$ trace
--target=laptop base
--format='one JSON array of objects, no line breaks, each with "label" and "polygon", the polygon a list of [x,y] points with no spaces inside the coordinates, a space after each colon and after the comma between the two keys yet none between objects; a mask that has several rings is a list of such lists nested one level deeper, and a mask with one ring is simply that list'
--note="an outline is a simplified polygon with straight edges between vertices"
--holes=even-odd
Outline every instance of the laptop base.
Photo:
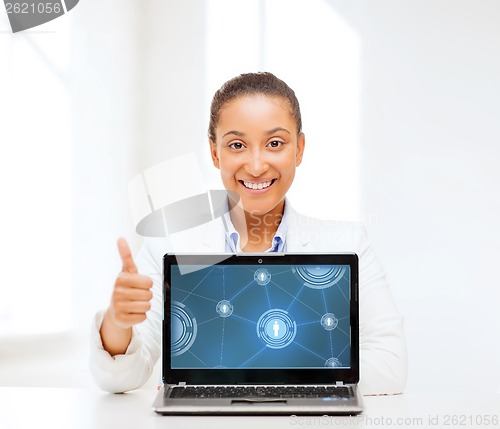
[{"label": "laptop base", "polygon": [[160,390],[153,405],[154,412],[164,415],[356,415],[362,412],[363,408],[361,396],[356,385],[349,385],[353,392],[353,397],[348,399],[336,400],[329,398],[306,399],[296,398],[277,399],[233,398],[199,399],[173,399],[165,396],[165,385]]}]

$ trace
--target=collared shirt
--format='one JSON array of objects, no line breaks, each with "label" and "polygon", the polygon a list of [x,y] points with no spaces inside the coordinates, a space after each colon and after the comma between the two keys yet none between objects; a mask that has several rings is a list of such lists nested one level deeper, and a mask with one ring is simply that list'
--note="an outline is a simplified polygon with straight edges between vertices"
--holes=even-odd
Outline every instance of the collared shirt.
[{"label": "collared shirt", "polygon": [[[228,253],[242,253],[240,242],[240,234],[235,229],[230,217],[228,205],[223,218],[226,230],[225,237],[225,251]],[[271,247],[264,252],[286,252],[286,234],[289,216],[287,213],[287,203],[285,198],[284,210],[282,218],[277,230],[273,238]]]}]

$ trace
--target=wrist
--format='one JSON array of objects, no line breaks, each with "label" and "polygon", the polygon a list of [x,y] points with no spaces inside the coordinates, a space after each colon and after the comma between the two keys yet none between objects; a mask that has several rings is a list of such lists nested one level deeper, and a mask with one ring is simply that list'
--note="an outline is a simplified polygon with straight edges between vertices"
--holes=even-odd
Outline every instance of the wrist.
[{"label": "wrist", "polygon": [[103,348],[112,356],[120,354],[125,354],[132,337],[132,327],[123,327],[116,323],[116,322],[110,313],[109,307],[104,316],[99,333],[100,333]]}]

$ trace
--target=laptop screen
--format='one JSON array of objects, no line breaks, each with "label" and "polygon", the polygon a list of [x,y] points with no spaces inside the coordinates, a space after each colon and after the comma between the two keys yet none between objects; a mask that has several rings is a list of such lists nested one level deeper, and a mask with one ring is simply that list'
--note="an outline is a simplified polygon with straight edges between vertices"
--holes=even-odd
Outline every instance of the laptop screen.
[{"label": "laptop screen", "polygon": [[[357,257],[353,255],[293,255],[271,256],[267,254],[259,256],[226,256],[213,264],[207,264],[207,260],[190,257],[179,266],[174,256],[166,266],[166,299],[170,304],[170,323],[168,334],[170,346],[170,369],[175,370],[218,369],[240,370],[263,369],[288,369],[305,370],[325,368],[350,369],[353,343],[352,294],[357,292]],[[357,343],[357,325],[354,334]]]}]

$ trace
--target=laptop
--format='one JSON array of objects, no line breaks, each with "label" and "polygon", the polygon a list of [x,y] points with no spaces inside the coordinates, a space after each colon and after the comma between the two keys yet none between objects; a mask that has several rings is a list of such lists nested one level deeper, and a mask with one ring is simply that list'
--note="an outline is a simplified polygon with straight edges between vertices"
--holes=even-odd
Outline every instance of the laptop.
[{"label": "laptop", "polygon": [[363,408],[360,392],[357,387],[359,379],[358,266],[357,254],[306,254],[276,253],[246,254],[165,254],[164,259],[164,301],[162,371],[163,384],[152,407],[159,414],[220,415],[282,414],[287,415],[313,414],[317,415],[358,414]]}]

